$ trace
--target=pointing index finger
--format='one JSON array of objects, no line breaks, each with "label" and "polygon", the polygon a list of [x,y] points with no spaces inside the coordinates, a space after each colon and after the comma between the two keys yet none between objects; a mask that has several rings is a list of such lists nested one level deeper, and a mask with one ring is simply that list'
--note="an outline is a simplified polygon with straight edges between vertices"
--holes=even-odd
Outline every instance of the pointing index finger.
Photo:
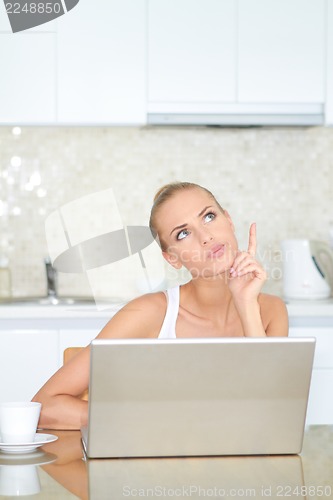
[{"label": "pointing index finger", "polygon": [[256,223],[252,223],[250,227],[249,234],[249,239],[248,252],[250,255],[255,256],[256,252],[256,245],[257,247],[256,238]]}]

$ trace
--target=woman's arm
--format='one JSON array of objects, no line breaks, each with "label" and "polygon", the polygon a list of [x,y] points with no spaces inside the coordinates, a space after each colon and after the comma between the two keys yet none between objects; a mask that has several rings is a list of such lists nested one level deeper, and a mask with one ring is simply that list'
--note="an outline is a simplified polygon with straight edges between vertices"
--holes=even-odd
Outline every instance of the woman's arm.
[{"label": "woman's arm", "polygon": [[256,300],[252,302],[247,302],[238,304],[238,311],[243,327],[244,335],[250,337],[273,336],[288,336],[288,315],[286,307],[284,303],[279,297],[271,295],[260,294]]},{"label": "woman's arm", "polygon": [[248,337],[264,337],[266,334],[262,321],[260,307],[258,300],[261,289],[266,280],[267,276],[265,271],[255,258],[256,248],[256,225],[251,223],[249,234],[249,242],[247,252],[237,252],[232,266],[229,271],[229,286],[233,299],[236,308],[242,324],[244,335]]},{"label": "woman's arm", "polygon": [[282,299],[276,296],[263,294],[259,296],[259,300],[261,309],[261,315],[265,326],[266,336],[288,336],[289,326],[289,322],[287,309],[285,304]]},{"label": "woman's arm", "polygon": [[42,408],[38,427],[49,429],[78,429],[87,424],[88,412],[88,402],[80,399],[79,395],[88,387],[89,379],[90,347],[86,347],[55,373],[37,393],[32,400],[42,403]]},{"label": "woman's arm", "polygon": [[[78,429],[87,424],[88,416],[88,403],[79,397],[89,386],[90,349],[88,345],[55,373],[37,393],[32,400],[43,403],[39,424],[39,428],[60,429]],[[143,296],[132,301],[120,310],[101,331],[97,338],[134,338],[157,337],[163,321],[166,307],[166,301],[164,293],[157,293]]]},{"label": "woman's arm", "polygon": [[267,278],[266,272],[255,258],[256,248],[256,225],[252,224],[250,228],[249,237],[249,243],[247,252],[237,252],[235,259],[229,273],[229,288],[232,294],[234,303],[240,318],[245,336],[250,337],[281,336],[288,336],[288,317],[286,307],[282,300],[277,297],[259,294]]}]

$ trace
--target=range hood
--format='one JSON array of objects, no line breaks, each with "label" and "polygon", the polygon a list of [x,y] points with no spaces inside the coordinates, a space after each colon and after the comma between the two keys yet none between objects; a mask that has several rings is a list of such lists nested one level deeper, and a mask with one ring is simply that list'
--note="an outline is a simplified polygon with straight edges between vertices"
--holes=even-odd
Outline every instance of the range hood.
[{"label": "range hood", "polygon": [[148,106],[148,124],[153,125],[198,125],[227,126],[312,126],[324,124],[324,107],[322,103],[299,103],[295,104],[283,103],[279,104],[235,103],[169,103],[156,103],[150,102]]}]

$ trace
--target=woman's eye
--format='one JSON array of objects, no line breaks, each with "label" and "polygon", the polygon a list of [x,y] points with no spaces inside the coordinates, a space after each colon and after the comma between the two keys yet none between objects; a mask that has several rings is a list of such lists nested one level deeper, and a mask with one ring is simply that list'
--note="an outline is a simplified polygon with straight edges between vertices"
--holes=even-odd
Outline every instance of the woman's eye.
[{"label": "woman's eye", "polygon": [[205,222],[209,222],[215,218],[215,214],[211,212],[209,213],[207,213],[204,218]]},{"label": "woman's eye", "polygon": [[189,233],[189,231],[187,230],[184,230],[180,231],[177,235],[177,239],[180,240],[185,238]]}]

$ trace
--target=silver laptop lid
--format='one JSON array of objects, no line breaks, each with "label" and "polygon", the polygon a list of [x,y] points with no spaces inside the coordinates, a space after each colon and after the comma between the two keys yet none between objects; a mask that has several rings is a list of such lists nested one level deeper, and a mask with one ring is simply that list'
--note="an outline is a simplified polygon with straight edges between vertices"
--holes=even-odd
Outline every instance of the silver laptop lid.
[{"label": "silver laptop lid", "polygon": [[201,455],[288,454],[297,453],[301,450],[315,344],[315,338],[215,338],[211,339],[180,339],[170,340],[148,339],[113,340],[94,340],[91,346],[91,364],[89,398],[89,426],[87,451],[88,457],[182,456]]}]

